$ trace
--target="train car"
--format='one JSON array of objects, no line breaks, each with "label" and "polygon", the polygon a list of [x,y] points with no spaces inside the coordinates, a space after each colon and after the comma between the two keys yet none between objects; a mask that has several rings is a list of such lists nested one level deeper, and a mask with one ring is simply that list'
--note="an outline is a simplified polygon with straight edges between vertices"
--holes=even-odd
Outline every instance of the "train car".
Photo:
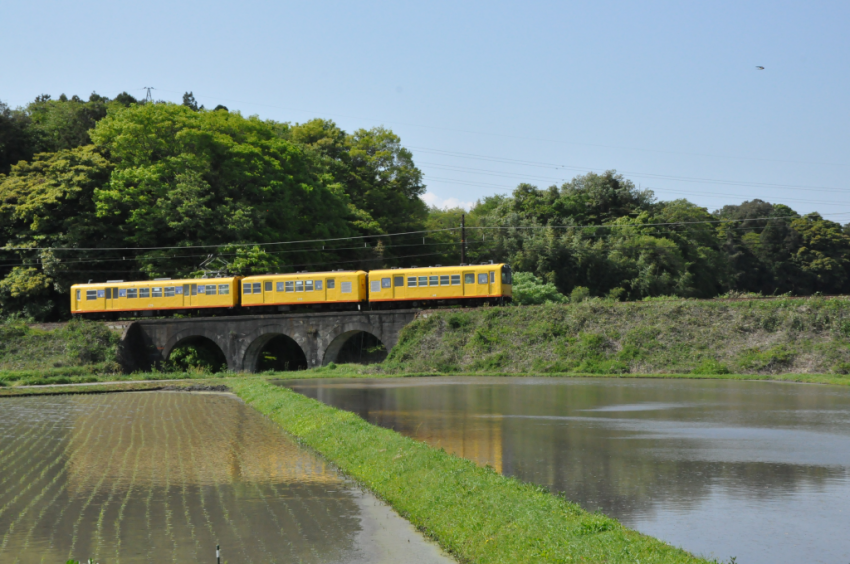
[{"label": "train car", "polygon": [[477,265],[445,266],[375,270],[369,272],[369,301],[372,309],[379,309],[447,305],[466,305],[473,306],[487,304],[494,305],[510,303],[512,295],[512,273],[509,265],[503,263],[493,264],[488,263]]},{"label": "train car", "polygon": [[135,315],[151,316],[178,313],[194,313],[202,310],[206,313],[229,313],[235,311],[239,304],[239,277],[209,279],[158,279],[151,281],[124,282],[119,280],[102,283],[76,284],[71,287],[71,314],[89,318],[115,318],[120,316]]},{"label": "train car", "polygon": [[368,298],[366,284],[368,274],[364,271],[339,271],[325,272],[305,272],[290,274],[271,274],[245,277],[241,282],[242,289],[241,298],[242,306],[256,312],[270,313],[280,311],[287,311],[297,308],[308,308],[322,310],[364,309]]}]

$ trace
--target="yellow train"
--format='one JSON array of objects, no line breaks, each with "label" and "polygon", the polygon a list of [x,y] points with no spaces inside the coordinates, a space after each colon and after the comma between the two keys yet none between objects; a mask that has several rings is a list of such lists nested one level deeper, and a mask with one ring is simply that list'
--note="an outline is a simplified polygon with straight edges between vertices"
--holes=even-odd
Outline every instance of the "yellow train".
[{"label": "yellow train", "polygon": [[78,284],[71,287],[71,311],[73,315],[95,318],[115,318],[123,316],[157,316],[173,314],[240,314],[285,312],[295,309],[332,310],[353,310],[454,305],[504,304],[511,301],[512,274],[508,264],[491,264],[355,271],[306,272],[206,279],[159,279],[141,282],[109,281],[105,283]]}]

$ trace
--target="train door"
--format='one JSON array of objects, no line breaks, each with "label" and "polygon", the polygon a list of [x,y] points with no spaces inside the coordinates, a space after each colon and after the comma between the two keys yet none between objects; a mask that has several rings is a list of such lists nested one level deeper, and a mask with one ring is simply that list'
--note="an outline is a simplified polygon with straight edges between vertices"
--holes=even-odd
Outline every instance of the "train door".
[{"label": "train door", "polygon": [[474,272],[463,272],[463,296],[473,296],[477,295],[476,280],[476,276]]},{"label": "train door", "polygon": [[273,286],[274,286],[273,281],[267,280],[262,282],[263,292],[263,296],[262,303],[274,303]]},{"label": "train door", "polygon": [[483,296],[490,294],[490,275],[486,272],[477,272],[477,295]]},{"label": "train door", "polygon": [[110,310],[114,309],[115,305],[114,300],[118,297],[117,295],[118,291],[117,288],[105,288],[105,309]]},{"label": "train door", "polygon": [[392,278],[393,291],[393,295],[394,299],[401,299],[405,298],[405,276],[401,274],[394,274]]}]

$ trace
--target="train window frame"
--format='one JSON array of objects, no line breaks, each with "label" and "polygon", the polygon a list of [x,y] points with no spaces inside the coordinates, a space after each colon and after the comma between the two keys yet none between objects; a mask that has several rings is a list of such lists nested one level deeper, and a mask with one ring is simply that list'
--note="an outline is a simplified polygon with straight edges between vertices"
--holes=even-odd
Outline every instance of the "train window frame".
[{"label": "train window frame", "polygon": [[139,297],[142,298],[150,298],[150,290],[149,286],[144,288],[140,288],[139,293]]},{"label": "train window frame", "polygon": [[467,284],[475,284],[475,274],[473,273],[464,273],[464,283]]},{"label": "train window frame", "polygon": [[328,290],[333,289],[335,289],[335,279],[331,278],[326,280],[327,284],[327,288]]},{"label": "train window frame", "polygon": [[253,282],[252,285],[253,294],[258,295],[258,294],[262,294],[262,286],[260,282]]},{"label": "train window frame", "polygon": [[290,293],[294,292],[294,281],[286,281],[284,284],[286,293]]},{"label": "train window frame", "polygon": [[343,293],[347,293],[349,294],[353,292],[352,286],[352,282],[348,281],[342,281],[341,284],[340,292]]},{"label": "train window frame", "polygon": [[450,285],[450,275],[440,275],[440,285],[442,286],[446,286]]},{"label": "train window frame", "polygon": [[278,292],[284,292],[285,283],[282,281],[277,281],[275,287],[275,291]]},{"label": "train window frame", "polygon": [[206,295],[216,295],[216,289],[217,289],[215,284],[209,284],[207,285],[206,286]]},{"label": "train window frame", "polygon": [[75,294],[76,298],[75,297],[76,301],[80,301],[81,297],[81,291],[78,289]]},{"label": "train window frame", "polygon": [[394,276],[393,279],[393,285],[396,287],[403,287],[404,285],[404,276]]},{"label": "train window frame", "polygon": [[493,284],[495,283],[495,271],[490,271],[490,283]]},{"label": "train window frame", "polygon": [[87,290],[86,293],[86,301],[92,301],[97,299],[97,291],[95,290]]},{"label": "train window frame", "polygon": [[323,288],[323,284],[322,280],[318,279],[320,280],[315,280],[315,290],[317,291],[321,291]]},{"label": "train window frame", "polygon": [[162,298],[163,291],[162,287],[152,287],[151,290],[151,298]]},{"label": "train window frame", "polygon": [[390,277],[386,277],[388,278],[381,278],[381,288],[384,289],[391,288],[392,286],[392,281]]},{"label": "train window frame", "polygon": [[175,297],[175,287],[165,287],[164,290],[164,297],[168,298],[171,297]]},{"label": "train window frame", "polygon": [[204,284],[197,284],[196,287],[197,295],[205,295],[206,293],[206,285]]},{"label": "train window frame", "polygon": [[272,281],[264,281],[264,291],[267,292],[272,292],[272,285],[273,285]]},{"label": "train window frame", "polygon": [[308,292],[312,292],[314,287],[314,283],[313,280],[309,280],[305,281],[305,291]]},{"label": "train window frame", "polygon": [[501,276],[502,284],[507,285],[512,285],[512,271],[509,265],[506,264],[501,267]]},{"label": "train window frame", "polygon": [[459,286],[461,283],[461,275],[459,274],[455,274],[451,275],[451,285],[454,286]]},{"label": "train window frame", "polygon": [[106,293],[106,299],[112,299],[112,290],[111,288],[107,288],[105,289]]},{"label": "train window frame", "polygon": [[[184,294],[183,290],[183,286],[176,286],[175,289],[175,294],[181,296]],[[120,292],[119,290],[119,295],[121,295]]]},{"label": "train window frame", "polygon": [[417,277],[415,276],[409,276],[407,282],[407,286],[410,287],[417,287]]},{"label": "train window frame", "polygon": [[481,272],[483,273],[479,273],[477,278],[478,282],[479,285],[483,285],[488,284],[488,276],[486,272]]},{"label": "train window frame", "polygon": [[429,278],[429,286],[438,286],[439,284],[439,275],[431,275],[427,278]]},{"label": "train window frame", "polygon": [[219,284],[219,295],[229,295],[230,285],[228,284]]},{"label": "train window frame", "polygon": [[242,283],[243,288],[243,292],[242,290],[243,295],[248,295],[252,294],[252,287],[250,282],[246,283]]},{"label": "train window frame", "polygon": [[126,298],[126,294],[127,290],[125,289],[119,289],[118,292],[118,297],[121,298]]},{"label": "train window frame", "polygon": [[104,298],[105,296],[105,290],[101,289],[95,291],[97,291],[97,298]]},{"label": "train window frame", "polygon": [[381,282],[378,280],[374,280],[370,281],[370,292],[375,293],[379,293],[381,290]]},{"label": "train window frame", "polygon": [[303,292],[304,290],[304,285],[303,281],[299,280],[295,280],[295,292]]},{"label": "train window frame", "polygon": [[419,287],[427,287],[428,285],[428,277],[426,276],[420,276],[418,277]]},{"label": "train window frame", "polygon": [[138,296],[138,289],[136,288],[131,288],[127,290],[127,299],[136,299]]}]

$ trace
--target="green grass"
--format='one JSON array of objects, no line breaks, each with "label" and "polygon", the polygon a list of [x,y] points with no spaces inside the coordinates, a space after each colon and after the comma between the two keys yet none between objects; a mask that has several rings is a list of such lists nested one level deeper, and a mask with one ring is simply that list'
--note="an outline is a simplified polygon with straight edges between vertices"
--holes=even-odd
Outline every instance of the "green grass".
[{"label": "green grass", "polygon": [[668,544],[628,529],[609,517],[588,512],[543,488],[521,482],[396,433],[370,424],[358,417],[258,379],[234,379],[227,382],[231,389],[250,405],[269,417],[305,445],[313,449],[390,504],[403,516],[463,562],[491,563],[548,562],[667,563],[689,563],[706,562]]},{"label": "green grass", "polygon": [[371,372],[408,373],[482,373],[503,372],[526,373],[661,374],[699,374],[706,375],[745,374],[756,375],[850,373],[850,298],[829,299],[813,298],[739,302],[676,300],[624,303],[594,300],[576,304],[432,311],[405,327],[385,363],[371,367]]}]

